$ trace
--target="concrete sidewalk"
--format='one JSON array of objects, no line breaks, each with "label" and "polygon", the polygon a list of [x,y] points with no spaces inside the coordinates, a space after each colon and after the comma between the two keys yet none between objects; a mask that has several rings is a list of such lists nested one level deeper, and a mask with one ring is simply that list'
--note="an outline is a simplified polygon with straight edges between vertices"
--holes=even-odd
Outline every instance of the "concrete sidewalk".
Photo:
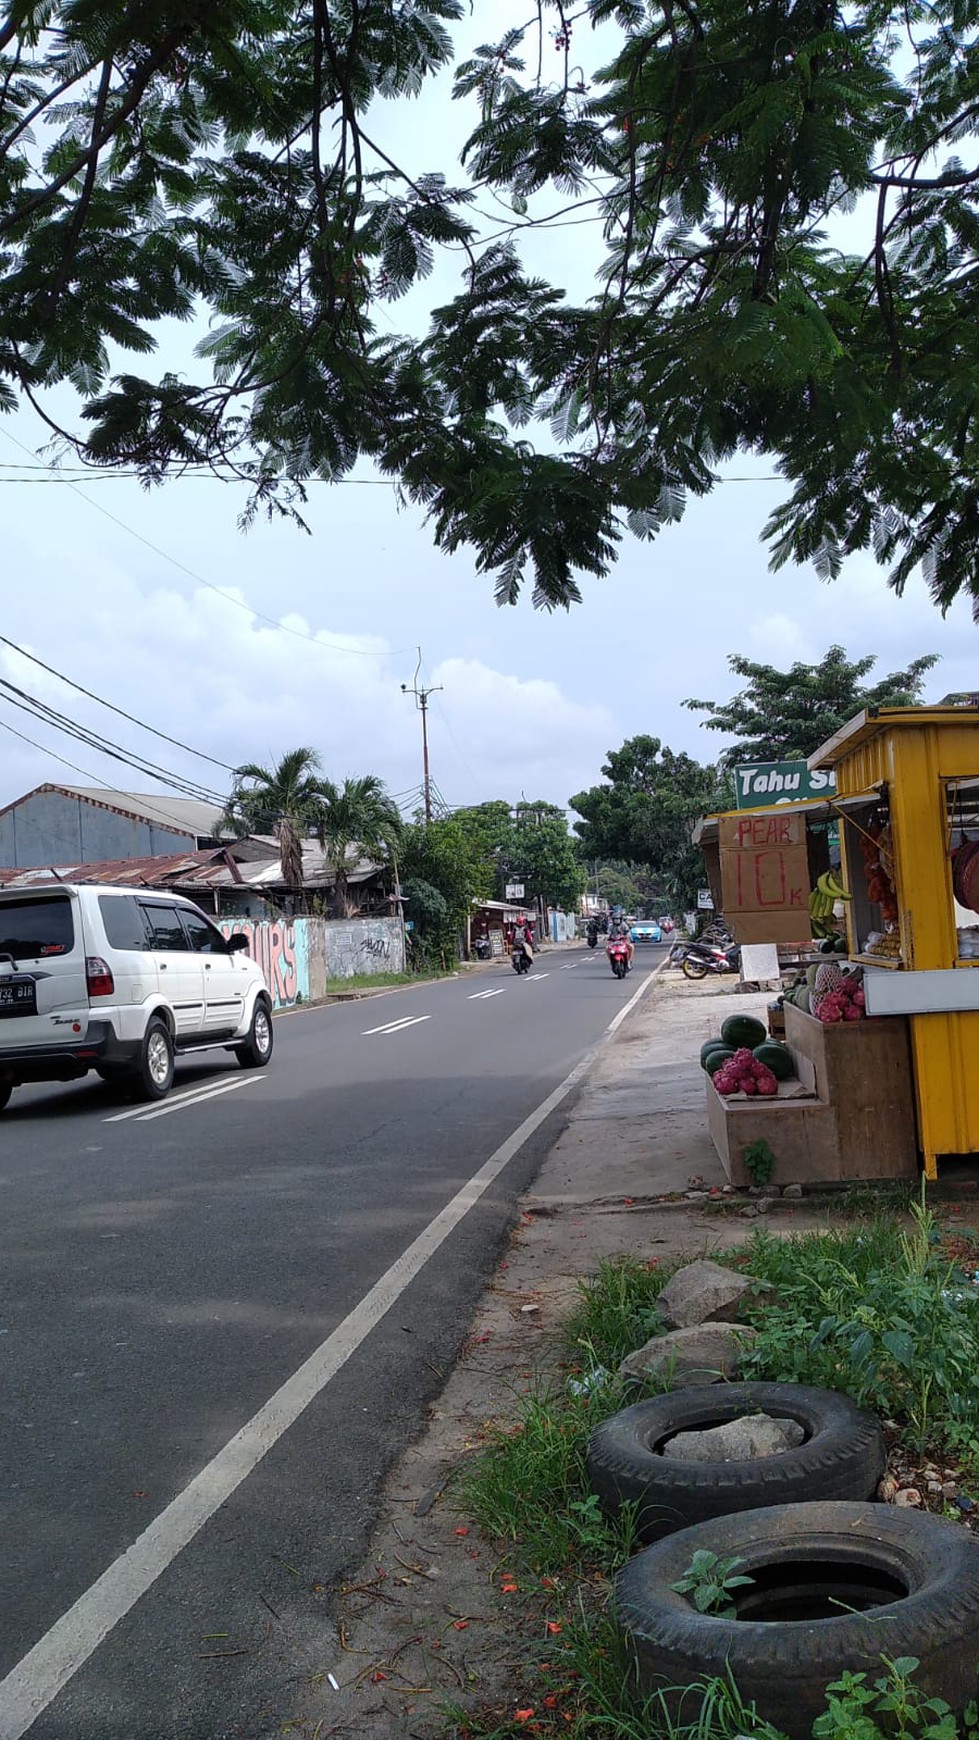
[{"label": "concrete sidewalk", "polygon": [[[335,1594],[338,1616],[315,1672],[296,1664],[304,1693],[300,1707],[279,1712],[298,1735],[338,1740],[386,1740],[402,1735],[424,1740],[446,1734],[443,1704],[509,1695],[513,1679],[514,1606],[501,1591],[495,1554],[455,1510],[451,1478],[484,1441],[492,1423],[513,1421],[520,1396],[551,1381],[562,1381],[559,1331],[582,1280],[607,1256],[627,1252],[651,1260],[682,1252],[702,1254],[745,1241],[757,1225],[755,1207],[723,1194],[726,1181],[708,1134],[700,1045],[733,1010],[763,1011],[768,995],[737,993],[732,981],[711,979],[694,985],[668,969],[657,974],[643,997],[602,1049],[541,1169],[444,1391],[431,1411],[429,1430],[392,1471],[369,1558]],[[785,1233],[827,1224],[825,1213],[778,1199],[770,1217]]]}]

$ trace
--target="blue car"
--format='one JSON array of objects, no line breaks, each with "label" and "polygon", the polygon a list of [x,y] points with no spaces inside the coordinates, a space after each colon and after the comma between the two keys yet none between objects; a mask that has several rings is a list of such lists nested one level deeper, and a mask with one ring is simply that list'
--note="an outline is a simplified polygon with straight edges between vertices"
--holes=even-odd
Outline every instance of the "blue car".
[{"label": "blue car", "polygon": [[652,920],[643,920],[633,924],[630,931],[631,940],[636,944],[645,943],[659,943],[662,939],[662,932],[659,924]]}]

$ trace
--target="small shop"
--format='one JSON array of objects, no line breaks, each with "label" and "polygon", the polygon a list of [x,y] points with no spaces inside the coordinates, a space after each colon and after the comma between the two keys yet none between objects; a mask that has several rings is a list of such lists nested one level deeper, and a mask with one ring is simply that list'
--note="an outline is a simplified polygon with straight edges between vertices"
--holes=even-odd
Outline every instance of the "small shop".
[{"label": "small shop", "polygon": [[486,900],[475,904],[470,927],[470,944],[473,954],[485,953],[487,946],[492,957],[501,957],[510,953],[517,927],[530,924],[536,934],[538,916],[533,909],[505,901]]},{"label": "small shop", "polygon": [[[979,710],[973,704],[924,708],[877,709],[860,714],[810,757],[809,768],[835,775],[836,794],[822,802],[784,803],[705,818],[697,828],[713,893],[747,959],[763,955],[782,995],[769,1010],[769,1032],[731,1034],[710,1053],[707,1088],[711,1134],[732,1183],[750,1182],[744,1162],[762,1143],[776,1156],[782,1181],[913,1178],[922,1162],[927,1178],[936,1179],[943,1158],[979,1155],[979,968]],[[745,964],[743,977],[761,976]]]}]

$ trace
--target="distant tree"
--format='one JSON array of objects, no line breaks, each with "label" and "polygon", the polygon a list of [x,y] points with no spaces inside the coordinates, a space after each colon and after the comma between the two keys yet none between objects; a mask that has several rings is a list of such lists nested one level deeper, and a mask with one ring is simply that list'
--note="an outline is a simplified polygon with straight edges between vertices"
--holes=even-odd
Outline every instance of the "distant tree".
[{"label": "distant tree", "polygon": [[441,961],[452,951],[453,933],[449,906],[443,895],[430,883],[418,878],[409,878],[401,884],[405,918],[413,927],[410,940],[413,960],[418,964],[433,956]]},{"label": "distant tree", "polygon": [[335,905],[340,916],[346,916],[350,909],[348,890],[348,855],[352,847],[360,847],[367,855],[386,861],[396,858],[403,829],[402,817],[378,776],[367,775],[357,778],[347,777],[340,786],[327,779],[319,782],[319,811],[316,826],[317,836],[329,856],[335,875]]},{"label": "distant tree", "polygon": [[743,762],[806,758],[862,709],[874,706],[907,706],[921,702],[924,675],[938,663],[938,655],[924,655],[872,685],[865,686],[863,681],[877,661],[873,655],[851,662],[842,647],[834,644],[817,664],[794,663],[787,672],[734,654],[727,661],[734,674],[745,679],[745,688],[725,703],[689,699],[683,703],[688,708],[708,714],[701,722],[704,728],[739,737],[739,741],[721,753],[720,763],[727,768]]},{"label": "distant tree", "polygon": [[519,805],[509,847],[509,874],[511,879],[524,884],[524,902],[534,901],[566,911],[575,911],[586,882],[586,875],[562,810],[543,801]]},{"label": "distant tree", "polygon": [[569,802],[583,819],[575,825],[586,858],[616,858],[644,868],[654,877],[675,911],[689,906],[704,878],[702,855],[691,843],[691,829],[699,815],[727,806],[734,800],[723,777],[714,766],[703,766],[684,753],[676,754],[652,736],[641,735],[626,741],[619,751],[610,751],[602,770],[606,783],[576,794]]},{"label": "distant tree", "polygon": [[322,783],[318,777],[320,758],[312,748],[302,747],[288,752],[271,769],[250,762],[234,770],[234,782],[222,818],[222,823],[240,837],[250,834],[273,836],[278,844],[283,879],[287,886],[302,890],[304,883],[302,841],[318,829],[322,816]]},{"label": "distant tree", "polygon": [[621,906],[628,912],[633,912],[643,916],[656,916],[664,911],[669,902],[657,879],[638,866],[619,860],[611,862],[599,862],[588,867],[588,889],[612,906]]},{"label": "distant tree", "polygon": [[416,823],[404,827],[400,848],[400,867],[405,884],[423,882],[435,889],[445,902],[448,916],[445,941],[442,946],[442,959],[447,965],[459,937],[464,933],[475,901],[492,896],[495,890],[494,867],[482,841],[474,835],[453,815],[433,820],[430,824]]}]

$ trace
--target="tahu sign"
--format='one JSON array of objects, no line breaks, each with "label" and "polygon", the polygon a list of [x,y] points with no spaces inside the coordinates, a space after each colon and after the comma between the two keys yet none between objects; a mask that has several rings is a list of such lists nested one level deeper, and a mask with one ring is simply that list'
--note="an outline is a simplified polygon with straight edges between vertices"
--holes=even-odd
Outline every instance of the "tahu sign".
[{"label": "tahu sign", "polygon": [[793,944],[810,938],[808,903],[809,879],[805,816],[788,813],[781,815],[732,815],[719,817],[720,864],[724,913],[737,940],[743,944],[768,942]]},{"label": "tahu sign", "polygon": [[774,802],[780,804],[822,798],[830,798],[836,796],[836,779],[833,770],[810,770],[804,760],[786,760],[775,762],[742,765],[734,769],[737,808],[744,809],[761,806]]}]

